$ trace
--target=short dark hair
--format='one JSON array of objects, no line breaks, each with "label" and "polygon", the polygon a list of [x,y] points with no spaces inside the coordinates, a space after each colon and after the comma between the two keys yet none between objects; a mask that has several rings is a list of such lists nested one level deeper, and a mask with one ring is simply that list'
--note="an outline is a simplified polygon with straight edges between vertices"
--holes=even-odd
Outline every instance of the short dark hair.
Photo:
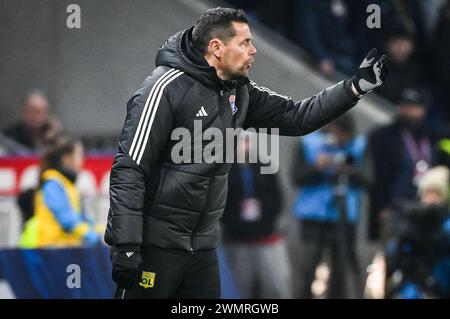
[{"label": "short dark hair", "polygon": [[46,169],[60,169],[62,164],[62,160],[64,155],[73,153],[77,144],[81,144],[81,141],[75,138],[65,135],[60,135],[47,139],[45,142],[45,146],[41,162],[40,173],[40,183],[42,183],[42,175]]},{"label": "short dark hair", "polygon": [[217,8],[210,9],[203,13],[199,19],[193,31],[192,38],[194,45],[204,53],[205,53],[210,40],[216,37],[226,42],[231,37],[235,36],[235,31],[232,26],[232,22],[239,22],[248,24],[248,20],[243,10],[239,9],[217,7]]}]

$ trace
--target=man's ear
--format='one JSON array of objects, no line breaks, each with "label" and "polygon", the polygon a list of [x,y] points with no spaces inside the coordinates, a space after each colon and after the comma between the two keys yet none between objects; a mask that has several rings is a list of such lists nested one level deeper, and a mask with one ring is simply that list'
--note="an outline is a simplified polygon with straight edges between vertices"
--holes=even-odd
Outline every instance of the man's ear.
[{"label": "man's ear", "polygon": [[221,56],[221,51],[223,44],[223,43],[220,39],[216,38],[214,38],[210,40],[208,47],[208,51],[217,58],[219,59]]}]

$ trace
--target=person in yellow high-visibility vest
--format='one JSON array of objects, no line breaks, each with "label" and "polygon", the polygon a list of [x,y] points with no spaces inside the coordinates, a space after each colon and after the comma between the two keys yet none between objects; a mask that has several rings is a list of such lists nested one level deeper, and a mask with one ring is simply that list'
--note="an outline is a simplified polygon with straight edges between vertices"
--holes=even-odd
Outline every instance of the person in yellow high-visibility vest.
[{"label": "person in yellow high-visibility vest", "polygon": [[75,186],[75,180],[83,165],[84,159],[83,147],[81,142],[68,137],[63,136],[57,138],[47,146],[42,159],[39,183],[34,196],[34,214],[27,222],[21,237],[19,247],[26,248],[59,247],[90,245],[99,244],[101,238],[92,220],[84,213],[80,200],[80,195]]}]

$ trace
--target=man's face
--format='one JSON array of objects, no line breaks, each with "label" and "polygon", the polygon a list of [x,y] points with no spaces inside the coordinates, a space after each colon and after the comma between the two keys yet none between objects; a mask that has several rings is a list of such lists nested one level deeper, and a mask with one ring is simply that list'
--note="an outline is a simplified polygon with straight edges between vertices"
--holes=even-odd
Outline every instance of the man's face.
[{"label": "man's face", "polygon": [[328,125],[326,127],[326,132],[332,135],[338,145],[345,145],[351,138],[350,134],[332,122]]},{"label": "man's face", "polygon": [[252,42],[252,36],[248,24],[233,22],[232,25],[235,29],[236,35],[225,42],[223,44],[221,55],[221,59],[222,69],[228,79],[236,78],[242,76],[248,76],[249,70],[254,60],[254,57],[257,51]]},{"label": "man's face", "polygon": [[406,120],[412,124],[417,124],[423,122],[426,116],[426,110],[424,106],[420,104],[413,104],[407,103],[409,104],[400,104],[399,110],[399,114],[402,118]]},{"label": "man's face", "polygon": [[25,105],[23,109],[22,117],[24,122],[29,126],[34,129],[38,129],[44,124],[45,124],[48,119],[48,103],[47,99],[43,96],[39,94],[32,94],[27,100]]},{"label": "man's face", "polygon": [[388,46],[389,58],[396,62],[401,63],[407,61],[410,57],[414,48],[413,43],[410,39],[406,38],[395,38],[397,39],[393,39],[388,42]]},{"label": "man's face", "polygon": [[428,205],[434,204],[437,205],[443,204],[445,202],[445,198],[440,191],[432,189],[430,189],[423,192],[423,194],[421,196],[421,202]]},{"label": "man's face", "polygon": [[69,154],[67,154],[62,158],[63,166],[72,170],[77,173],[81,172],[81,170],[84,164],[84,149],[82,144],[80,143],[76,143],[73,152]]}]

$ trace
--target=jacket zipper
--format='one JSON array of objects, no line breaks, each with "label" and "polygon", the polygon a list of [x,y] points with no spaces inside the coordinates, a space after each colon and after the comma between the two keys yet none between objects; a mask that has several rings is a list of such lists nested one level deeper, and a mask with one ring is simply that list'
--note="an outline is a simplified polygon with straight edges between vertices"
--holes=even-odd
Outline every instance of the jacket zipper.
[{"label": "jacket zipper", "polygon": [[222,124],[222,132],[225,137],[226,135],[225,136],[226,131],[226,127],[224,117],[224,107],[226,107],[226,105],[224,105],[224,93],[223,89],[221,90],[220,91],[220,95],[219,116],[221,120]]},{"label": "jacket zipper", "polygon": [[[206,198],[204,207],[200,214],[199,219],[195,227],[194,228],[191,233],[191,244],[190,251],[193,255],[195,249],[194,244],[194,243],[196,232],[199,228],[200,227],[206,213],[206,209],[208,201],[210,184],[211,184],[211,177],[208,182]],[[225,134],[225,123],[223,115],[224,107],[223,99],[224,93],[222,88],[219,93],[219,97],[220,101],[219,106],[219,116],[221,120],[222,124],[223,133]]]},{"label": "jacket zipper", "polygon": [[207,206],[209,197],[209,191],[212,178],[210,177],[208,181],[206,197],[205,202],[205,204],[201,212],[197,223],[191,233],[191,245],[190,250],[191,254],[194,254],[195,246],[194,248],[194,243],[196,232],[200,227],[203,221],[204,217],[206,213]]}]

